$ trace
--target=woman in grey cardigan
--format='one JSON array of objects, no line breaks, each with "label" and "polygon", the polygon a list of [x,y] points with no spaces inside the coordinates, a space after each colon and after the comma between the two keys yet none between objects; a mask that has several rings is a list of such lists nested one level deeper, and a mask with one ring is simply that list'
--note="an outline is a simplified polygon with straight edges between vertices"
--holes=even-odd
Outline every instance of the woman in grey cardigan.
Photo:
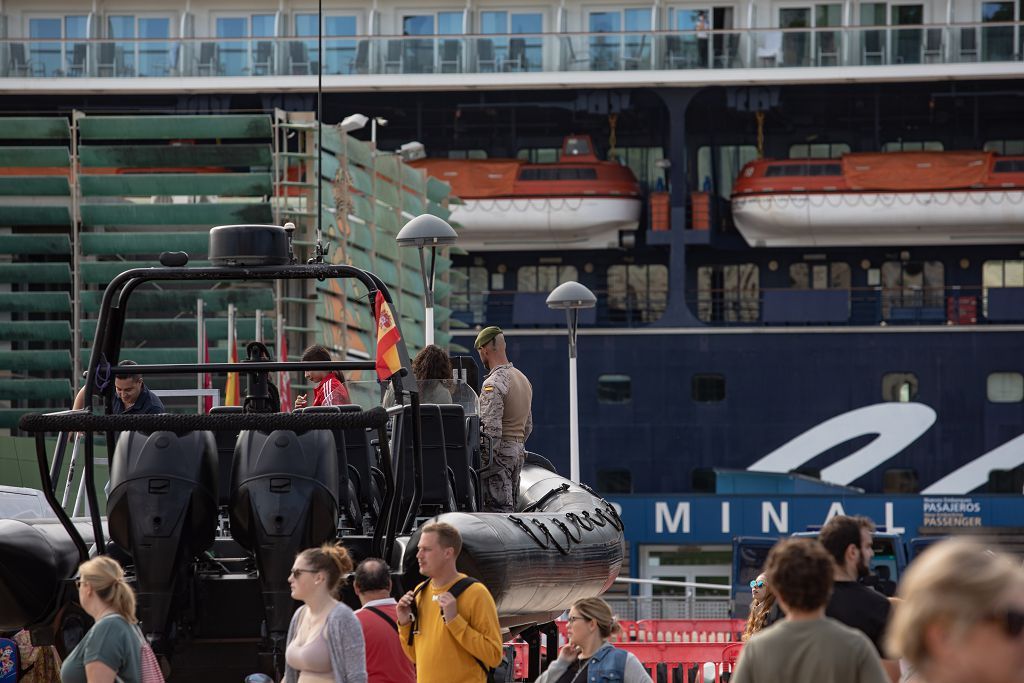
[{"label": "woman in grey cardigan", "polygon": [[319,548],[310,548],[300,553],[295,559],[289,580],[292,597],[305,603],[293,616],[287,636],[285,683],[366,683],[365,647],[362,629],[352,610],[337,599],[343,579],[352,569],[353,563],[344,547],[333,544],[325,544]]}]

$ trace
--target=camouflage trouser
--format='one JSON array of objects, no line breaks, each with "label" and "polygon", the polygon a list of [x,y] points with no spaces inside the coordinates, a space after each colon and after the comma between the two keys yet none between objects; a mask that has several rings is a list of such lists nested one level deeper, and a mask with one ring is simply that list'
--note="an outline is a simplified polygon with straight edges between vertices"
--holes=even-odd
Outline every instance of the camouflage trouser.
[{"label": "camouflage trouser", "polygon": [[514,512],[518,494],[520,475],[525,457],[525,447],[523,443],[514,441],[501,440],[495,442],[490,461],[483,464],[480,473],[482,489],[483,512]]}]

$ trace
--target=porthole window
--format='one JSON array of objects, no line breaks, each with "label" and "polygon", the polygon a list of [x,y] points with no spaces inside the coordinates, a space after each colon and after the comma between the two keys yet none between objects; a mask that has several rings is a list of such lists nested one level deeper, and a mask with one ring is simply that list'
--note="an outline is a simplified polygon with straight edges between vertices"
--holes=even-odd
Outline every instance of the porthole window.
[{"label": "porthole window", "polygon": [[990,402],[997,403],[1016,403],[1024,401],[1024,375],[1016,372],[998,372],[987,375],[987,397]]},{"label": "porthole window", "polygon": [[617,374],[605,374],[598,377],[598,403],[614,404],[628,403],[631,399],[631,379],[629,375]]},{"label": "porthole window", "polygon": [[890,402],[910,402],[917,398],[918,390],[918,379],[915,374],[906,372],[885,373],[882,379],[882,400]]},{"label": "porthole window", "polygon": [[693,400],[699,402],[719,402],[724,400],[726,395],[725,376],[718,374],[695,374],[692,379],[691,391]]}]

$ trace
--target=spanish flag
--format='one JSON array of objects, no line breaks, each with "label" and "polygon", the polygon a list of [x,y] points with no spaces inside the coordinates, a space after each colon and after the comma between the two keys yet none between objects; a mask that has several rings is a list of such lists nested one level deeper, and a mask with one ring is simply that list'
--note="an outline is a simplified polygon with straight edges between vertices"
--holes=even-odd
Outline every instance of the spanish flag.
[{"label": "spanish flag", "polygon": [[401,340],[399,331],[395,323],[392,311],[381,292],[377,291],[375,301],[375,315],[377,323],[377,336],[376,369],[380,381],[385,381],[401,369],[400,361],[397,347]]},{"label": "spanish flag", "polygon": [[[225,391],[225,405],[230,406],[237,406],[241,404],[239,386],[239,373],[235,372],[229,372],[227,376]],[[237,338],[232,319],[232,324],[229,324],[228,337],[228,363],[238,363],[237,344]]]}]

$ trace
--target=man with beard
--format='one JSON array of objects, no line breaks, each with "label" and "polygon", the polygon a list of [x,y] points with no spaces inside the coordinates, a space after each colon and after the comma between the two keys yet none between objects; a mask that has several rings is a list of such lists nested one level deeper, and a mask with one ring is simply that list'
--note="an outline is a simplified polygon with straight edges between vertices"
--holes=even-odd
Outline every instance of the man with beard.
[{"label": "man with beard", "polygon": [[857,582],[870,573],[870,562],[874,555],[872,547],[872,535],[875,529],[874,523],[867,517],[835,516],[821,530],[819,540],[833,558],[834,588],[826,609],[826,615],[864,633],[871,640],[882,659],[883,666],[892,680],[899,680],[899,670],[897,661],[886,659],[883,651],[884,635],[891,609],[891,602],[880,593]]}]

